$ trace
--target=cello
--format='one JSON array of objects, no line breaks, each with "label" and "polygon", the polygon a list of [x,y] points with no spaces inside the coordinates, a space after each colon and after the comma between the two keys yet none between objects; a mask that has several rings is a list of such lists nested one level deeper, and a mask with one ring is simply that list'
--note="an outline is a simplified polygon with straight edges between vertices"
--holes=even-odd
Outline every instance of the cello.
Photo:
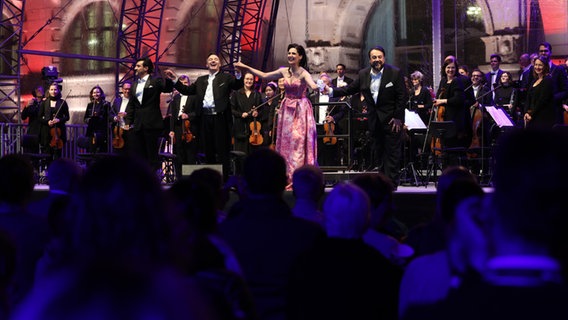
[{"label": "cello", "polygon": [[[431,144],[431,149],[433,153],[437,156],[441,155],[441,151],[442,147],[441,142],[441,138],[439,137],[432,137]],[[435,118],[437,122],[441,122],[444,121],[445,115],[445,106],[441,105],[439,105],[436,109],[435,114]],[[438,96],[437,100],[438,99],[443,99],[445,95],[445,87],[441,87]]]},{"label": "cello", "polygon": [[[473,113],[474,113],[472,121],[472,128],[473,132],[472,139],[469,149],[473,150],[481,148],[481,140],[478,133],[481,128],[482,128],[483,114],[482,110],[474,105],[471,107],[474,108]],[[478,154],[475,152],[467,152],[468,158],[477,158]]]}]

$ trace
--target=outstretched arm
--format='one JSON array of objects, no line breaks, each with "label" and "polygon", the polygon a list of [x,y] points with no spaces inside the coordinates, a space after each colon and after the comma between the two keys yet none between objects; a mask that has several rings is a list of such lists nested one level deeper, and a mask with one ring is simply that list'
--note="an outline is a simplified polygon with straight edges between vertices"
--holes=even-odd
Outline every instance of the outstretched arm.
[{"label": "outstretched arm", "polygon": [[315,82],[314,81],[312,77],[308,71],[304,70],[303,73],[303,77],[306,81],[307,85],[313,90],[318,90],[319,93],[319,87],[317,83]]},{"label": "outstretched arm", "polygon": [[286,69],[284,68],[280,68],[276,70],[269,72],[264,72],[251,67],[239,61],[235,63],[232,65],[238,68],[247,69],[256,76],[268,80],[274,80],[279,78],[283,76],[282,69]]}]

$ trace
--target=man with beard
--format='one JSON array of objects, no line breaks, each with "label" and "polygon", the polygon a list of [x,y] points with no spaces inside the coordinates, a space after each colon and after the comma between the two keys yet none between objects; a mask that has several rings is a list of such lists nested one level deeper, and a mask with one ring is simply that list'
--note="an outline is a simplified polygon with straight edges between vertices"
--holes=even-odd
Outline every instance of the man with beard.
[{"label": "man with beard", "polygon": [[407,93],[401,71],[396,67],[385,63],[385,51],[383,47],[377,46],[369,50],[370,67],[360,70],[352,83],[345,87],[328,88],[331,96],[336,97],[359,93],[364,96],[368,107],[368,126],[373,138],[374,155],[376,156],[375,163],[378,163],[378,169],[391,179],[394,185],[398,185],[401,153],[401,133],[405,118],[405,106],[407,99]]}]

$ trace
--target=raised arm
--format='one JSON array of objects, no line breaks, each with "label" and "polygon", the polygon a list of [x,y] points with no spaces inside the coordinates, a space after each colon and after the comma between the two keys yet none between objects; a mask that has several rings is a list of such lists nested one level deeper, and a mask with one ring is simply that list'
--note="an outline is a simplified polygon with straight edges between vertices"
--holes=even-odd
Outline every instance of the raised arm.
[{"label": "raised arm", "polygon": [[287,68],[283,67],[273,71],[269,72],[264,72],[251,67],[239,61],[235,63],[234,62],[233,66],[238,68],[247,69],[256,76],[268,80],[274,80],[279,78],[283,76],[283,72],[282,70]]},{"label": "raised arm", "polygon": [[309,87],[313,90],[319,90],[319,89],[318,85],[314,81],[311,75],[308,71],[304,70],[302,74],[302,75],[306,82]]}]

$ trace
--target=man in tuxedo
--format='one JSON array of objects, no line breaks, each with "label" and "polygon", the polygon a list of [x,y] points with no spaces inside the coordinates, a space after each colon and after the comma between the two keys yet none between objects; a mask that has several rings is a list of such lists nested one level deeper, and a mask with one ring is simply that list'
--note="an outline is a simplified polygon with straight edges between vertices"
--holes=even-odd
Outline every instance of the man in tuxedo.
[{"label": "man in tuxedo", "polygon": [[127,107],[130,100],[130,91],[133,84],[129,81],[125,81],[121,87],[121,95],[115,98],[112,104],[112,110],[111,114],[113,117],[113,129],[117,126],[123,129],[122,137],[124,141],[124,145],[121,149],[115,148],[114,149],[115,152],[121,154],[125,154],[129,152],[129,132],[127,129],[128,127],[125,120]]},{"label": "man in tuxedo", "polygon": [[[236,70],[236,77],[228,73],[221,72],[221,64],[219,56],[214,53],[210,53],[207,58],[206,63],[208,70],[208,75],[198,77],[195,82],[188,86],[184,85],[179,80],[175,81],[175,88],[182,94],[190,96],[195,96],[195,109],[196,115],[201,117],[201,128],[198,136],[201,137],[201,145],[204,151],[207,163],[211,164],[216,163],[221,163],[223,167],[223,174],[225,179],[228,179],[229,169],[229,154],[231,147],[231,132],[232,116],[230,106],[230,96],[233,90],[238,90],[244,86],[240,71]],[[177,80],[177,74],[171,70],[164,71],[168,77],[173,80]]]},{"label": "man in tuxedo", "polygon": [[[490,57],[490,64],[491,68],[490,72],[486,73],[485,78],[486,76],[486,82],[490,89],[494,89],[504,71],[500,69],[501,57],[500,55],[496,54],[492,54]],[[495,94],[493,93],[491,97],[493,102]]]},{"label": "man in tuxedo", "polygon": [[352,82],[353,82],[353,79],[349,78],[350,77],[345,76],[346,69],[345,65],[340,63],[336,65],[336,68],[337,78],[333,79],[332,83],[334,87],[342,87],[348,85]]},{"label": "man in tuxedo", "polygon": [[361,93],[367,102],[368,112],[368,124],[371,135],[374,139],[373,144],[379,170],[383,171],[392,181],[395,187],[398,183],[399,171],[400,167],[402,126],[405,119],[405,106],[407,99],[407,92],[401,71],[396,67],[385,63],[385,51],[383,47],[377,46],[369,50],[370,67],[360,70],[356,79],[346,87],[339,87],[329,88],[331,96],[336,97]]},{"label": "man in tuxedo", "polygon": [[532,63],[536,57],[536,54],[530,55],[527,53],[523,53],[519,58],[519,64],[520,68],[519,75],[519,87],[517,93],[517,107],[522,114],[526,113],[526,97],[528,88],[533,79],[532,70],[533,72]]},{"label": "man in tuxedo", "polygon": [[[177,93],[172,99],[167,112],[166,122],[167,130],[169,133],[169,137],[174,137],[174,154],[176,154],[176,171],[179,177],[182,172],[182,164],[196,164],[197,140],[197,128],[195,119],[194,104],[194,96],[189,96]],[[181,75],[178,80],[184,85],[189,86],[190,82],[188,75]],[[186,129],[186,121],[189,121],[189,127]]]},{"label": "man in tuxedo", "polygon": [[551,44],[547,42],[542,42],[539,46],[538,51],[539,55],[544,56],[548,58],[550,66],[550,75],[553,81],[553,102],[557,115],[557,124],[564,124],[563,115],[564,110],[562,107],[562,101],[568,97],[568,82],[566,70],[563,66],[557,65],[551,62],[552,49]]},{"label": "man in tuxedo", "polygon": [[169,79],[163,79],[160,77],[155,77],[151,75],[154,71],[154,67],[152,61],[147,57],[136,60],[135,69],[137,80],[131,88],[130,93],[131,98],[128,103],[126,121],[132,131],[131,137],[133,144],[133,152],[143,158],[148,160],[153,169],[159,169],[160,165],[158,154],[159,152],[159,138],[163,129],[163,119],[160,107],[160,96],[162,92],[173,92],[173,82]]},{"label": "man in tuxedo", "polygon": [[[318,135],[325,135],[326,137],[318,139],[318,164],[321,166],[337,166],[342,165],[340,152],[343,148],[339,146],[344,142],[338,140],[338,138],[329,138],[337,134],[343,134],[343,129],[347,127],[346,123],[343,120],[345,116],[347,108],[343,105],[326,105],[327,102],[338,102],[340,98],[330,98],[327,94],[315,91],[312,97],[312,103],[323,103],[323,105],[316,106],[316,114]],[[327,87],[334,81],[337,82],[336,79],[332,80],[327,73],[321,73],[320,78]],[[351,83],[354,80],[349,79]],[[325,128],[329,129],[326,132]]]}]

